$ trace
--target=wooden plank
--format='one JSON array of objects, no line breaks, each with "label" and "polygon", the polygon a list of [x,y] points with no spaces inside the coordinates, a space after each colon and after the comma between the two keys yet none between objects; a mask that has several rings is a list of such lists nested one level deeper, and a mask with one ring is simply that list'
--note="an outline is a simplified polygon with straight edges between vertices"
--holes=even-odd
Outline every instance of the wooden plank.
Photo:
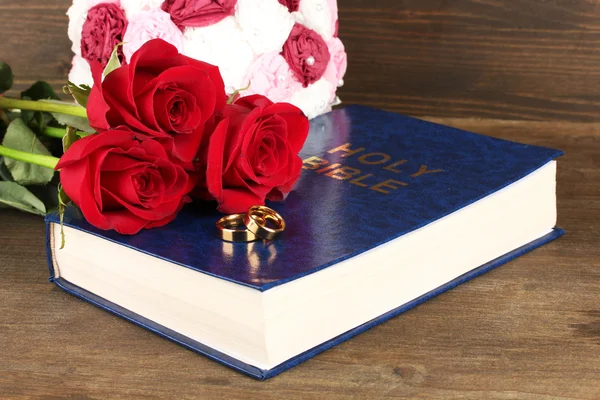
[{"label": "wooden plank", "polygon": [[353,102],[372,105],[412,115],[477,116],[507,119],[548,119],[582,121],[597,120],[600,108],[599,84],[600,4],[592,1],[552,1],[539,2],[524,0],[507,2],[498,0],[412,1],[378,1],[346,0],[340,7],[340,35],[347,45],[350,63],[347,85],[341,92],[343,99]]}]

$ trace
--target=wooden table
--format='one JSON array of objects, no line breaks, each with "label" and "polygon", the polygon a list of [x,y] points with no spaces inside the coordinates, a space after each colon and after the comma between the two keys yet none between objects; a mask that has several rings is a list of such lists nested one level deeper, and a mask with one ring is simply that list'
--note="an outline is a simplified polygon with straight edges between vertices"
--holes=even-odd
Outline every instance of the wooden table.
[{"label": "wooden table", "polygon": [[600,123],[521,122],[466,119],[434,119],[435,121],[495,136],[565,149],[566,155],[560,159],[558,177],[559,225],[567,230],[566,236],[459,287],[334,348],[267,382],[257,382],[70,296],[47,282],[43,221],[37,217],[4,210],[0,211],[0,399],[168,399],[191,398],[214,399],[362,399],[407,398],[515,399],[600,399]]}]

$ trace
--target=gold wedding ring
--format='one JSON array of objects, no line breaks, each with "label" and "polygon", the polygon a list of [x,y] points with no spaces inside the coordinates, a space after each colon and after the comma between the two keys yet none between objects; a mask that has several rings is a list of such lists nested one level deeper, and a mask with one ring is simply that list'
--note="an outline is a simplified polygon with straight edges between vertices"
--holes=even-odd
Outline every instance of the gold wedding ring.
[{"label": "gold wedding ring", "polygon": [[216,224],[217,230],[217,234],[222,240],[232,242],[251,242],[257,240],[258,238],[255,234],[246,228],[245,221],[246,214],[231,214],[220,219]]},{"label": "gold wedding ring", "polygon": [[276,240],[284,230],[286,226],[284,219],[274,210],[265,206],[253,206],[249,208],[247,213],[235,214],[228,215],[218,220],[216,224],[218,237],[225,241],[232,242],[252,242],[260,239],[269,240]]},{"label": "gold wedding ring", "polygon": [[[245,215],[243,221],[248,230],[249,231],[259,238],[269,240],[274,240],[285,230],[285,220],[274,210],[265,206],[251,206]],[[274,227],[267,226],[269,221],[273,223]]]}]

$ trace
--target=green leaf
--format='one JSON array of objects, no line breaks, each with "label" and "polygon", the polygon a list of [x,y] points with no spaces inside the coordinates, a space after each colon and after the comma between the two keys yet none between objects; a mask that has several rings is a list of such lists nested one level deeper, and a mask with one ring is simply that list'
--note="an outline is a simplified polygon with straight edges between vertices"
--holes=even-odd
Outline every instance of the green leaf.
[{"label": "green leaf", "polygon": [[91,89],[88,85],[83,85],[79,86],[69,81],[68,80],[68,84],[63,87],[64,93],[70,95],[74,98],[77,103],[83,107],[87,107],[87,104]]},{"label": "green leaf", "polygon": [[111,54],[111,56],[103,72],[103,77],[105,77],[112,72],[117,69],[121,67],[121,64],[118,55],[118,51],[119,47],[123,45],[125,43],[118,43],[114,48]]},{"label": "green leaf", "polygon": [[21,92],[21,98],[24,99],[36,100],[49,99],[59,100],[59,98],[51,86],[47,83],[43,81],[36,81],[30,88],[25,91]]},{"label": "green leaf", "polygon": [[42,201],[41,201],[34,195],[24,187],[14,182],[0,182],[0,203],[27,212],[38,215],[46,215],[46,209]]},{"label": "green leaf", "polygon": [[[87,118],[75,116],[59,113],[52,113],[52,115],[57,122],[61,125],[71,126],[76,128],[81,131],[89,133],[95,133],[95,130],[89,125],[89,121]],[[57,104],[70,105],[74,104],[55,100],[41,100],[39,101],[49,102]]]},{"label": "green leaf", "polygon": [[13,111],[5,109],[4,110],[0,109],[0,141],[6,129],[10,123],[10,121],[19,116],[20,116],[20,110],[16,111]]},{"label": "green leaf", "polygon": [[56,120],[60,125],[64,125],[73,127],[77,129],[86,133],[95,133],[95,131],[89,124],[89,120],[85,118],[81,117],[68,115],[57,113],[52,113],[52,114]]},{"label": "green leaf", "polygon": [[80,138],[76,133],[77,131],[76,129],[70,126],[69,125],[66,129],[66,134],[62,137],[63,152],[67,153],[66,152],[71,145],[77,140]]},{"label": "green leaf", "polygon": [[[19,118],[10,123],[2,144],[7,147],[18,150],[36,154],[51,156],[51,154],[39,140],[31,129]],[[12,159],[5,158],[5,163],[12,176],[16,182],[23,185],[46,184],[51,180],[54,174],[54,170],[44,167]]]},{"label": "green leaf", "polygon": [[2,110],[0,110],[0,141],[7,127],[10,123],[10,120],[7,114]]},{"label": "green leaf", "polygon": [[54,118],[51,114],[46,112],[26,110],[22,110],[21,118],[28,126],[34,130],[42,131]]},{"label": "green leaf", "polygon": [[[59,98],[56,94],[53,89],[48,83],[41,81],[37,81],[28,89],[22,92],[21,93],[21,99],[26,100],[31,100],[35,101],[42,100],[58,100]],[[52,121],[53,117],[50,113],[38,111],[22,110],[22,118],[26,124],[35,130],[42,130]]]},{"label": "green leaf", "polygon": [[83,138],[92,135],[93,133],[86,132],[80,131],[76,131],[75,133],[79,138]]},{"label": "green leaf", "polygon": [[4,162],[4,157],[0,156],[0,180],[7,181],[14,181],[13,177],[12,176],[8,170]]},{"label": "green leaf", "polygon": [[25,187],[40,200],[45,206],[47,213],[53,210],[57,210],[59,205],[57,195],[58,185],[52,182],[44,186],[38,185],[33,185]]},{"label": "green leaf", "polygon": [[12,87],[13,83],[13,74],[11,69],[9,65],[0,61],[0,94],[6,92]]}]

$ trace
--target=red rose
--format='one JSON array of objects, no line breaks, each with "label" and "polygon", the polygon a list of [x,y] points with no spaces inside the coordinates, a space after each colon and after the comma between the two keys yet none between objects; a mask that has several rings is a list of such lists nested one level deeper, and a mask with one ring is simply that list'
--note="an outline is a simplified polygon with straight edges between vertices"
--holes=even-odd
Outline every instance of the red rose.
[{"label": "red rose", "polygon": [[165,0],[162,6],[162,10],[170,14],[173,22],[180,27],[204,27],[214,24],[235,13],[235,7],[238,0]]},{"label": "red rose", "polygon": [[118,126],[127,126],[135,131],[145,133],[156,138],[164,144],[168,152],[181,161],[188,162],[194,158],[202,141],[206,122],[225,106],[226,98],[223,81],[218,67],[180,55],[175,47],[161,39],[154,39],[147,42],[132,56],[129,64],[121,66],[106,76],[102,82],[101,76],[102,70],[99,64],[92,65],[95,83],[88,100],[87,109],[90,125],[100,132]]},{"label": "red rose", "polygon": [[62,157],[56,167],[60,172],[61,183],[66,193],[81,210],[87,221],[98,228],[105,230],[113,229],[122,234],[134,234],[145,228],[162,226],[173,220],[180,209],[190,199],[186,195],[191,190],[189,179],[183,167],[171,161],[162,145],[153,138],[126,130],[115,129],[98,134],[90,135],[75,142]]},{"label": "red rose", "polygon": [[287,7],[290,13],[291,12],[295,12],[299,10],[299,6],[300,0],[278,0],[280,4],[281,4]]},{"label": "red rose", "polygon": [[104,67],[108,62],[115,46],[119,43],[123,42],[123,38],[127,27],[127,20],[124,12],[120,7],[115,4],[100,3],[89,10],[83,26],[81,42],[81,54],[84,59],[91,63],[98,62]]},{"label": "red rose", "polygon": [[242,98],[225,108],[216,128],[210,137],[206,153],[206,187],[209,193],[219,204],[219,210],[226,213],[245,212],[250,206],[264,204],[265,199],[280,201],[288,194],[299,177],[303,163],[298,155],[305,142],[309,128],[308,120],[301,110],[287,103],[274,103],[263,96],[255,95]]},{"label": "red rose", "polygon": [[294,25],[289,37],[285,43],[281,54],[286,60],[295,76],[305,87],[319,80],[323,75],[327,67],[330,60],[330,55],[327,44],[321,36],[316,32],[298,23]]}]

